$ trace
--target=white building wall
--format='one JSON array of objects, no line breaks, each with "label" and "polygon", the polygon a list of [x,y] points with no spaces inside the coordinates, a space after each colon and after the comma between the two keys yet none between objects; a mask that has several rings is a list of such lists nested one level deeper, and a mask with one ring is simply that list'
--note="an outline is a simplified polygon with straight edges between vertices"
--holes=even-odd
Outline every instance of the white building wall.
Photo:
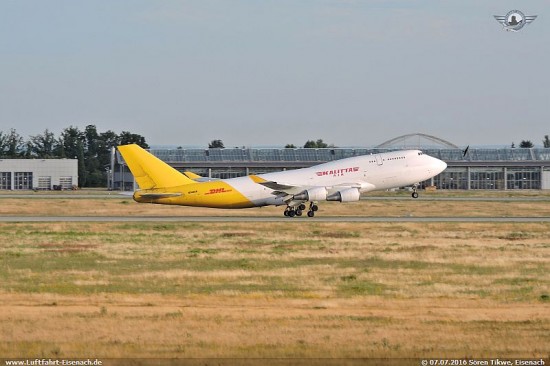
[{"label": "white building wall", "polygon": [[542,177],[541,188],[544,189],[550,189],[550,171],[544,170],[542,173]]},{"label": "white building wall", "polygon": [[11,173],[11,189],[21,189],[21,184],[16,184],[18,173],[32,173],[32,182],[29,188],[39,188],[39,182],[43,185],[48,182],[49,187],[45,186],[40,187],[44,189],[52,189],[54,185],[60,185],[67,189],[78,185],[78,159],[0,159],[0,176],[4,173]]}]

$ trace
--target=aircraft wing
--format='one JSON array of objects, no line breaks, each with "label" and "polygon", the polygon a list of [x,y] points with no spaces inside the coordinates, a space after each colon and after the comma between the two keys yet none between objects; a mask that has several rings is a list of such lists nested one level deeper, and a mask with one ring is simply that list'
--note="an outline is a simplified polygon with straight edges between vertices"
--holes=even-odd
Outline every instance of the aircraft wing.
[{"label": "aircraft wing", "polygon": [[274,190],[273,194],[278,195],[290,195],[297,194],[303,191],[304,187],[297,186],[284,184],[272,181],[268,181],[264,179],[254,175],[250,175],[250,178],[256,183],[264,186],[273,190]]},{"label": "aircraft wing", "polygon": [[[315,188],[314,186],[300,186],[284,184],[272,181],[268,181],[260,177],[251,174],[250,178],[256,183],[264,186],[273,190],[274,190],[273,194],[279,196],[287,196],[297,195],[308,189]],[[365,182],[351,182],[347,183],[340,183],[340,184],[328,187],[323,187],[326,188],[329,194],[343,189],[352,188],[356,188],[362,192],[366,192],[371,191],[375,189],[375,185]]]}]

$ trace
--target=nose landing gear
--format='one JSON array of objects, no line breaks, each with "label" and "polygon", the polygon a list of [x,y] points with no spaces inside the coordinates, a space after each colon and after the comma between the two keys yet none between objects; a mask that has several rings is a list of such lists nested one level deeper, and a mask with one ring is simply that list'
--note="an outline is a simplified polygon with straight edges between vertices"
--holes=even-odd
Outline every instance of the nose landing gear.
[{"label": "nose landing gear", "polygon": [[419,196],[417,192],[418,186],[419,184],[418,183],[413,185],[413,189],[412,198],[418,198],[418,196]]}]

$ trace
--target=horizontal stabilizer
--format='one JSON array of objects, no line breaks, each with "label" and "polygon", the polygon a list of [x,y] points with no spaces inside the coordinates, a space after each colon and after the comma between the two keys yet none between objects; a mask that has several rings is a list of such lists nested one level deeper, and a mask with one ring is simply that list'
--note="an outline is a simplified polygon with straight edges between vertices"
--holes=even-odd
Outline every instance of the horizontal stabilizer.
[{"label": "horizontal stabilizer", "polygon": [[202,178],[204,178],[203,177],[190,171],[186,171],[182,173],[189,178],[194,180],[198,180]]},{"label": "horizontal stabilizer", "polygon": [[212,181],[219,180],[219,179],[207,177],[204,177],[189,171],[186,171],[182,173],[189,178],[196,182],[208,182]]},{"label": "horizontal stabilizer", "polygon": [[154,199],[165,198],[177,197],[181,196],[181,193],[143,193],[145,194],[140,194],[139,197],[144,198]]}]

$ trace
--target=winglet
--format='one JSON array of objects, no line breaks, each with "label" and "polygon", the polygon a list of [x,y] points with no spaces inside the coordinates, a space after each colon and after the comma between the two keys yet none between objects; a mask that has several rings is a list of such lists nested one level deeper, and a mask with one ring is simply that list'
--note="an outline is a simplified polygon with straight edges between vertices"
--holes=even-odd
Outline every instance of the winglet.
[{"label": "winglet", "polygon": [[249,175],[249,176],[254,182],[259,184],[264,183],[265,183],[268,181],[264,179],[255,175]]},{"label": "winglet", "polygon": [[256,183],[271,189],[273,190],[286,192],[288,190],[292,190],[293,192],[297,189],[302,189],[299,187],[282,184],[276,183],[278,182],[270,181],[266,180],[258,176],[254,175],[249,175],[250,178]]}]

